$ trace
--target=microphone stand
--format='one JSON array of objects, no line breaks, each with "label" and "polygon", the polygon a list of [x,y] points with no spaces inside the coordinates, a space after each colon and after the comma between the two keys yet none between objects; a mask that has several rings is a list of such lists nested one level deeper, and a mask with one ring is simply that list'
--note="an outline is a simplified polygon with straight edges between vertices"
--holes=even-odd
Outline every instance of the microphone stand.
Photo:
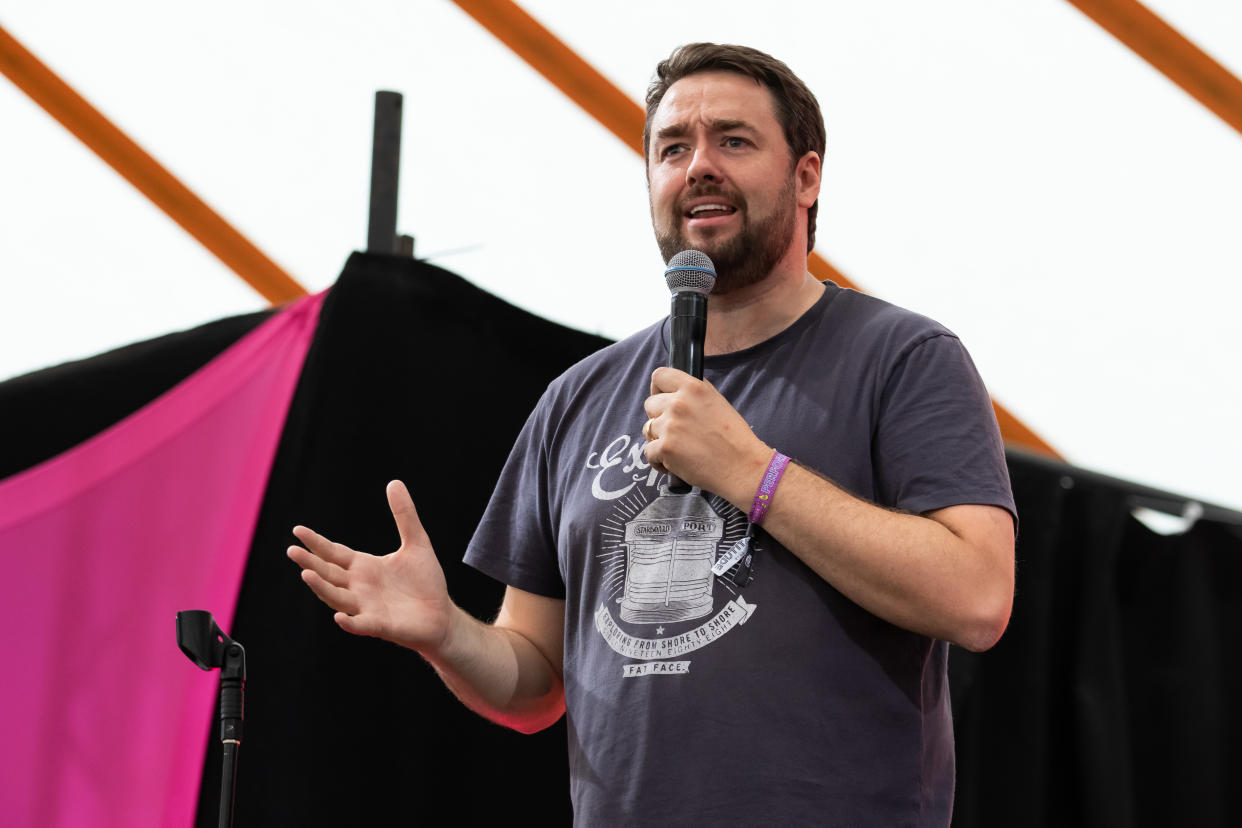
[{"label": "microphone stand", "polygon": [[235,783],[239,749],[241,744],[244,716],[245,653],[243,647],[222,632],[209,612],[201,610],[177,612],[176,624],[178,645],[188,658],[203,670],[221,669],[220,686],[220,735],[223,751],[218,827],[225,828],[232,826],[235,812]]}]

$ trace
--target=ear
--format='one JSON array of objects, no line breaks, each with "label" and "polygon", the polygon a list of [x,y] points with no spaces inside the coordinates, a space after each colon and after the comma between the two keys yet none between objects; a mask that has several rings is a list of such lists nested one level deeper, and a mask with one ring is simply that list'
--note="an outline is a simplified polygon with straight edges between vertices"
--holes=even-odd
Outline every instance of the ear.
[{"label": "ear", "polygon": [[821,160],[819,154],[813,151],[808,151],[797,162],[794,175],[797,192],[797,206],[809,208],[814,205],[819,196],[821,181]]}]

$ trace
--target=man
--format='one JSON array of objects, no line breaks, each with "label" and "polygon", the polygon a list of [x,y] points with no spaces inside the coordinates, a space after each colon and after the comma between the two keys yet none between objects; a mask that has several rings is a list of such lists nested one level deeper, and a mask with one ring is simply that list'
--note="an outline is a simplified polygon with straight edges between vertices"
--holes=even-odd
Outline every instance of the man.
[{"label": "man", "polygon": [[[496,622],[482,625],[454,606],[407,491],[395,481],[387,492],[403,545],[385,558],[358,553],[298,526],[290,555],[346,631],[385,638],[421,652],[465,704],[493,720],[527,732],[548,726],[568,710],[573,801],[578,824],[946,825],[953,800],[953,750],[945,670],[948,641],[980,651],[993,645],[1008,622],[1013,590],[1013,505],[996,425],[982,384],[957,338],[934,322],[862,295],[818,282],[806,270],[820,183],[825,131],[815,98],[782,62],[744,47],[694,43],[662,62],[649,92],[645,139],[652,222],[664,256],[694,248],[712,257],[719,277],[709,305],[704,381],[667,367],[667,327],[664,321],[584,360],[549,386],[514,449],[465,560],[509,585]],[[666,471],[697,487],[687,495],[668,489]]]}]

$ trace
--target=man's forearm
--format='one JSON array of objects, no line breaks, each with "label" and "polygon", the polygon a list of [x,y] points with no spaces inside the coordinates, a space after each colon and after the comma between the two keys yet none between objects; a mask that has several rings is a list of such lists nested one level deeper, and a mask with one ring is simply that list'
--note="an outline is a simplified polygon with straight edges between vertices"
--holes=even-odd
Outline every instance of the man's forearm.
[{"label": "man's forearm", "polygon": [[[829,481],[794,463],[787,468],[767,511],[764,528],[833,587],[871,613],[905,629],[961,644],[969,649],[988,649],[999,637],[1007,623],[1012,602],[1014,569],[1013,522],[1006,510],[990,505],[964,504],[917,515],[894,512],[860,500]],[[747,514],[774,453],[711,384],[670,368],[659,368],[652,375],[652,395],[644,404],[650,419],[644,430],[647,457],[653,466],[720,495]]]},{"label": "man's forearm", "polygon": [[450,690],[469,708],[492,721],[525,733],[538,731],[556,722],[564,712],[563,684],[558,670],[528,638],[513,629],[483,623],[456,607],[444,646],[433,652],[422,653]]},{"label": "man's forearm", "polygon": [[[792,463],[787,467],[764,522],[764,529],[835,588],[868,611],[902,628],[953,642],[973,650],[988,649],[999,638],[1008,621],[1013,595],[1013,525],[1008,513],[996,507],[975,506],[952,507],[922,516],[896,512],[862,501],[804,467]],[[743,461],[738,473],[727,485],[731,490],[725,496],[746,512],[772,453],[765,447]]]}]

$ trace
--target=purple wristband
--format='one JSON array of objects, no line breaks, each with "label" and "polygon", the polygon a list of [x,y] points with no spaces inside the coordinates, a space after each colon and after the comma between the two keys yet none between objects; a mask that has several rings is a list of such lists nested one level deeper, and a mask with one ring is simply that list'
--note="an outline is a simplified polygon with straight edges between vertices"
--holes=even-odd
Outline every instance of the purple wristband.
[{"label": "purple wristband", "polygon": [[760,524],[765,516],[773,498],[774,494],[789,461],[789,458],[778,451],[775,451],[755,495],[749,515],[749,519],[752,524]]}]

